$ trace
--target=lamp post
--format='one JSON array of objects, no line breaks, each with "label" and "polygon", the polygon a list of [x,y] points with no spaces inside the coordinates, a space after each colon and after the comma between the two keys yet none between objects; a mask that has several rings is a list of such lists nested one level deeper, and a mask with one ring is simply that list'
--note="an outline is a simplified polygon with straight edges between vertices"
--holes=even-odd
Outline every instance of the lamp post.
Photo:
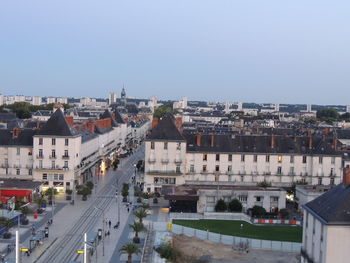
[{"label": "lamp post", "polygon": [[104,229],[105,223],[105,217],[104,210],[100,208],[95,206],[95,209],[97,209],[101,211],[102,211],[103,219],[102,224],[103,222],[102,231],[103,231],[102,234],[102,240],[103,246],[102,255],[104,256],[105,247],[104,246],[104,241],[105,227]]}]

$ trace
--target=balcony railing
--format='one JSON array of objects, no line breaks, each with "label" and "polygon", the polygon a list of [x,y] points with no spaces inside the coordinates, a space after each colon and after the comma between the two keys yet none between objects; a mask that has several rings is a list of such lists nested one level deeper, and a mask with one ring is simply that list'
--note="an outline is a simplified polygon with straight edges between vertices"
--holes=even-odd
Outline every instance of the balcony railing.
[{"label": "balcony railing", "polygon": [[158,175],[180,175],[181,173],[181,171],[177,171],[171,170],[163,171],[155,170],[151,170],[147,172],[147,174]]},{"label": "balcony railing", "polygon": [[169,163],[169,159],[165,158],[164,158],[160,161],[163,163]]},{"label": "balcony railing", "polygon": [[1,164],[0,167],[3,168],[9,168],[9,165],[7,164]]},{"label": "balcony railing", "polygon": [[35,156],[37,157],[35,158],[42,159],[44,158],[44,156],[39,154]]},{"label": "balcony railing", "polygon": [[70,168],[66,167],[58,167],[60,166],[52,167],[42,167],[36,166],[36,170],[67,170]]},{"label": "balcony railing", "polygon": [[69,155],[62,155],[62,159],[69,159]]},{"label": "balcony railing", "polygon": [[49,158],[52,159],[56,159],[56,155],[50,155]]},{"label": "balcony railing", "polygon": [[175,159],[175,163],[178,164],[182,163],[182,159]]},{"label": "balcony railing", "polygon": [[154,158],[149,158],[148,161],[150,163],[152,163],[156,162],[156,159]]}]

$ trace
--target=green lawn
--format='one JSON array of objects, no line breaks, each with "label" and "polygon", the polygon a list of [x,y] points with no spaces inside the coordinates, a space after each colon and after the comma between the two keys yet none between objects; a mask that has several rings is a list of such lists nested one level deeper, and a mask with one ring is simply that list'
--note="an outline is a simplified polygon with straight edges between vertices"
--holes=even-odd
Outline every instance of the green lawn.
[{"label": "green lawn", "polygon": [[[207,230],[211,232],[227,235],[252,238],[256,239],[269,240],[279,241],[302,242],[302,227],[296,226],[259,226],[248,223],[244,221],[218,220],[182,220],[174,219],[173,222],[175,224],[202,230]],[[239,227],[242,223],[244,228]]]}]

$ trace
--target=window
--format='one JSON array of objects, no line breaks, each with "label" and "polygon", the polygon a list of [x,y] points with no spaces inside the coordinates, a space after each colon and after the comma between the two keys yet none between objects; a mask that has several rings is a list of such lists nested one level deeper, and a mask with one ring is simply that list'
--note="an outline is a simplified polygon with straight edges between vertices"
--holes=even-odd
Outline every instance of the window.
[{"label": "window", "polygon": [[257,202],[261,202],[262,201],[262,197],[260,196],[256,196],[256,200]]},{"label": "window", "polygon": [[282,163],[282,155],[278,155],[278,163]]},{"label": "window", "polygon": [[207,154],[203,154],[203,161],[207,161]]},{"label": "window", "polygon": [[166,142],[164,142],[164,149],[167,150],[168,148],[168,143]]},{"label": "window", "polygon": [[155,149],[155,143],[153,142],[151,142],[151,149]]},{"label": "window", "polygon": [[220,171],[220,169],[219,165],[216,165],[215,167],[215,171],[218,172]]},{"label": "window", "polygon": [[64,164],[64,168],[68,168],[68,161],[65,161]]},{"label": "window", "polygon": [[290,167],[290,172],[289,173],[290,175],[294,175],[294,167]]},{"label": "window", "polygon": [[216,161],[219,161],[220,159],[220,155],[218,154],[216,154]]},{"label": "window", "polygon": [[59,174],[59,180],[64,180],[64,175],[63,174]]},{"label": "window", "polygon": [[16,169],[16,175],[20,175],[20,169]]},{"label": "window", "polygon": [[52,140],[52,145],[56,145],[56,139],[54,137]]},{"label": "window", "polygon": [[240,202],[247,202],[247,195],[240,195],[238,198]]},{"label": "window", "polygon": [[306,212],[306,220],[305,225],[307,229],[308,227],[308,221],[309,213]]},{"label": "window", "polygon": [[330,176],[335,176],[334,172],[334,168],[331,168],[330,172]]},{"label": "window", "polygon": [[69,139],[66,138],[65,141],[65,146],[68,146],[69,144]]},{"label": "window", "polygon": [[20,155],[20,148],[17,148],[16,153],[18,155]]},{"label": "window", "polygon": [[215,196],[207,196],[206,199],[207,203],[215,203]]},{"label": "window", "polygon": [[253,160],[255,162],[257,162],[257,155],[254,155]]},{"label": "window", "polygon": [[54,158],[56,157],[55,150],[52,150],[51,157]]},{"label": "window", "polygon": [[270,162],[270,155],[266,155],[266,162]]},{"label": "window", "polygon": [[335,157],[332,157],[331,160],[331,164],[335,164]]},{"label": "window", "polygon": [[43,145],[43,138],[39,138],[39,145]]},{"label": "window", "polygon": [[54,174],[53,177],[55,181],[59,179],[58,174]]},{"label": "window", "polygon": [[190,172],[193,173],[194,173],[194,165],[190,165]]},{"label": "window", "polygon": [[32,175],[32,169],[29,169],[28,171],[28,175]]},{"label": "window", "polygon": [[322,185],[322,178],[318,178],[318,185]]},{"label": "window", "polygon": [[42,177],[43,180],[47,180],[47,174],[43,174]]},{"label": "window", "polygon": [[229,165],[228,168],[228,172],[231,172],[232,170],[232,165]]},{"label": "window", "polygon": [[272,196],[270,201],[273,202],[278,202],[279,201],[279,197],[277,196]]},{"label": "window", "polygon": [[181,171],[180,166],[178,164],[176,167],[176,173],[180,173]]},{"label": "window", "polygon": [[42,169],[43,167],[43,161],[41,160],[39,160],[39,168]]},{"label": "window", "polygon": [[243,153],[241,156],[241,162],[245,162],[245,155]]},{"label": "window", "polygon": [[290,163],[294,163],[294,156],[292,154],[290,157]]},{"label": "window", "polygon": [[307,161],[307,156],[303,156],[303,158],[302,163],[306,163]]},{"label": "window", "polygon": [[28,155],[31,156],[32,154],[32,149],[29,149],[28,151]]},{"label": "window", "polygon": [[277,168],[277,174],[280,175],[282,174],[282,167],[280,166],[278,167]]},{"label": "window", "polygon": [[323,162],[323,157],[319,157],[319,164],[322,164]]},{"label": "window", "polygon": [[39,149],[39,157],[43,157],[43,149]]},{"label": "window", "polygon": [[330,180],[330,184],[333,185],[334,185],[335,181],[334,178],[331,178]]},{"label": "window", "polygon": [[68,150],[65,150],[64,153],[64,157],[68,157],[69,155],[68,154]]},{"label": "window", "polygon": [[228,157],[228,161],[230,161],[231,163],[232,159],[232,154],[229,154]]},{"label": "window", "polygon": [[203,165],[202,170],[204,172],[208,171],[207,170],[207,166],[205,165]]},{"label": "window", "polygon": [[177,150],[181,150],[181,143],[177,143]]},{"label": "window", "polygon": [[51,161],[51,168],[54,169],[55,169],[55,161]]}]

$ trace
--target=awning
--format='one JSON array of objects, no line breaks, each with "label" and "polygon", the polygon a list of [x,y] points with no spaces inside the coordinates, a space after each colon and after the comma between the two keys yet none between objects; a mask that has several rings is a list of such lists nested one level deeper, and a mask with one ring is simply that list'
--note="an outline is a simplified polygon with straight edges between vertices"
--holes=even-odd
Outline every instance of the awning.
[{"label": "awning", "polygon": [[4,189],[0,190],[1,197],[2,196],[10,197],[17,196],[22,197],[26,197],[32,194],[32,191],[30,190],[19,190],[11,189],[5,190],[7,189]]}]

